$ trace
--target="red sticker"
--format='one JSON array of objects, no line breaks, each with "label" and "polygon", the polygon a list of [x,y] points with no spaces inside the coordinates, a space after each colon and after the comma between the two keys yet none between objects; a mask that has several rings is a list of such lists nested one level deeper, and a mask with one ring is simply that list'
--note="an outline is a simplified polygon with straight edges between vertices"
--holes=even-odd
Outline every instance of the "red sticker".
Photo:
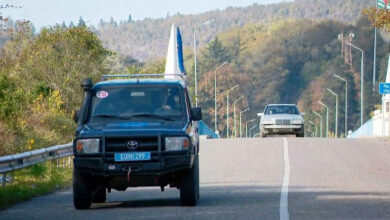
[{"label": "red sticker", "polygon": [[96,96],[99,98],[103,99],[104,98],[108,97],[108,92],[103,90],[104,91],[99,91]]}]

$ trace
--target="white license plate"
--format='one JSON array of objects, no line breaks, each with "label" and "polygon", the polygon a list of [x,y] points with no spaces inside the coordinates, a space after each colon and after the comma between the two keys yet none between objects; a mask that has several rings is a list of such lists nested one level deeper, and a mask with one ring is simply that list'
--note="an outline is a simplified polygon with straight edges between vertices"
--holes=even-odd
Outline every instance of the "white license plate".
[{"label": "white license plate", "polygon": [[115,153],[114,155],[114,159],[116,162],[127,161],[144,161],[151,160],[151,152],[129,152],[127,153]]}]

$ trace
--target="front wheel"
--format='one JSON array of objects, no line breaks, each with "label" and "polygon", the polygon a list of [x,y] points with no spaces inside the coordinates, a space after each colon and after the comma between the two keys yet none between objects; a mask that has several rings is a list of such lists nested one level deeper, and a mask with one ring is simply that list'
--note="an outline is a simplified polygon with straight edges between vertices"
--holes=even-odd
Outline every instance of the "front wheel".
[{"label": "front wheel", "polygon": [[195,206],[199,198],[199,160],[197,155],[196,158],[194,162],[193,167],[185,173],[182,177],[180,184],[180,201],[182,206]]},{"label": "front wheel", "polygon": [[77,209],[86,209],[90,208],[91,204],[91,191],[87,184],[87,179],[79,172],[74,170],[73,175],[73,193],[74,207]]},{"label": "front wheel", "polygon": [[92,193],[92,202],[95,203],[104,203],[106,200],[106,188],[103,186],[98,186],[96,190]]}]

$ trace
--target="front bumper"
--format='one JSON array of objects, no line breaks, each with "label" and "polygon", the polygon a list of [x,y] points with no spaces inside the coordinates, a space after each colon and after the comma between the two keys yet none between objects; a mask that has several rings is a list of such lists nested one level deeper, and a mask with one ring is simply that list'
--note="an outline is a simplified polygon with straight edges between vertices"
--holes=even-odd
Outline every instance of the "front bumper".
[{"label": "front bumper", "polygon": [[262,126],[264,130],[263,132],[269,134],[294,134],[303,133],[304,127],[303,125],[264,125]]},{"label": "front bumper", "polygon": [[159,176],[167,174],[173,172],[188,169],[190,168],[192,163],[194,160],[194,155],[191,155],[189,151],[182,151],[178,152],[170,152],[162,153],[159,156],[158,153],[152,153],[151,161],[122,162],[105,161],[100,157],[74,157],[74,168],[79,171],[85,173],[89,173],[89,174],[107,177],[108,176],[122,176],[127,174],[130,167],[132,175],[141,176],[151,176],[149,175]]}]

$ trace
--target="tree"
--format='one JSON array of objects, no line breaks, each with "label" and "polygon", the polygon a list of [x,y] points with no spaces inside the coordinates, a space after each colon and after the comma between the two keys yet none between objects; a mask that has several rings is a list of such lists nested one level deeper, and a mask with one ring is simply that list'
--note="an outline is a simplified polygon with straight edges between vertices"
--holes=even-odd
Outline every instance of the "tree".
[{"label": "tree", "polygon": [[390,30],[390,10],[388,9],[377,9],[373,7],[369,9],[364,9],[363,12],[368,18],[371,21],[372,25],[378,28],[382,28],[386,31],[389,32]]},{"label": "tree", "polygon": [[203,52],[203,56],[201,61],[199,61],[203,64],[201,66],[203,71],[207,71],[214,67],[223,63],[224,62],[228,62],[230,61],[230,57],[228,49],[223,46],[221,42],[218,37],[215,37],[213,41],[209,43]]},{"label": "tree", "polygon": [[85,27],[86,25],[86,24],[82,17],[80,16],[78,23],[78,27]]}]

